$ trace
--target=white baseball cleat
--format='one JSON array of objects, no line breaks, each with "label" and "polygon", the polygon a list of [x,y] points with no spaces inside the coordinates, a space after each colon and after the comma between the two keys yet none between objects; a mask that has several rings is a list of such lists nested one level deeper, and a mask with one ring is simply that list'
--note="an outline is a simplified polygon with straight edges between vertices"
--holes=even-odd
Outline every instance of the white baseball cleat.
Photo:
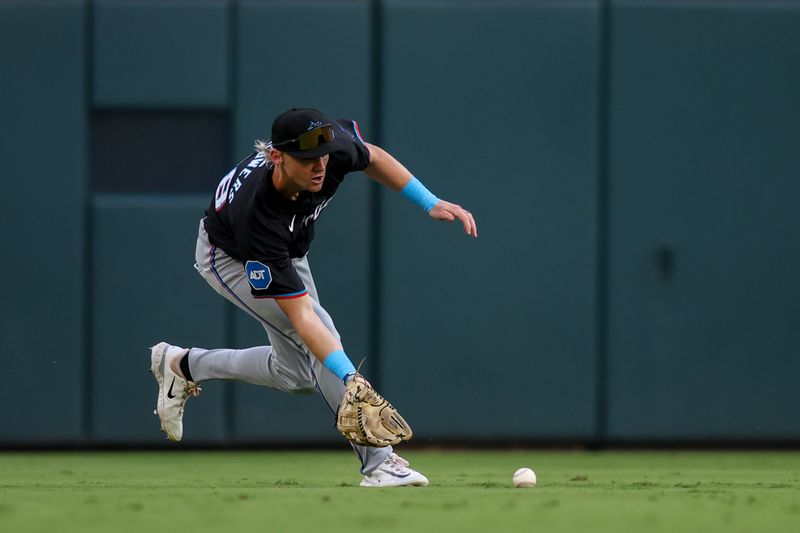
[{"label": "white baseball cleat", "polygon": [[188,381],[178,375],[171,369],[170,364],[176,357],[181,357],[187,353],[187,349],[171,345],[165,342],[160,342],[151,348],[151,371],[158,383],[159,389],[155,414],[159,416],[161,423],[161,429],[166,433],[169,440],[177,442],[181,440],[183,432],[182,420],[185,403],[190,395],[197,396],[201,390],[195,382]]},{"label": "white baseball cleat", "polygon": [[426,486],[430,483],[425,476],[409,467],[410,463],[393,452],[387,459],[361,481],[360,486],[365,487],[387,487],[410,486]]}]

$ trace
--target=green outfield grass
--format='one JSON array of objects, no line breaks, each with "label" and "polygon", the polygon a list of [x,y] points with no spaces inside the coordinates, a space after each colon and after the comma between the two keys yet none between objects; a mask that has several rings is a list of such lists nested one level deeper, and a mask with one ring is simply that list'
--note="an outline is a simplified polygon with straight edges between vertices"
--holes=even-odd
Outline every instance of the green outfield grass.
[{"label": "green outfield grass", "polygon": [[[722,452],[471,452],[410,451],[402,454],[432,480],[428,488],[360,489],[355,458],[347,452],[176,452],[160,453],[0,453],[0,532],[68,532],[250,531],[289,532],[370,531],[500,532],[510,530],[559,532],[564,531],[763,532],[800,532],[800,453]],[[510,483],[514,469],[530,465],[539,475],[539,487],[515,490]]]}]

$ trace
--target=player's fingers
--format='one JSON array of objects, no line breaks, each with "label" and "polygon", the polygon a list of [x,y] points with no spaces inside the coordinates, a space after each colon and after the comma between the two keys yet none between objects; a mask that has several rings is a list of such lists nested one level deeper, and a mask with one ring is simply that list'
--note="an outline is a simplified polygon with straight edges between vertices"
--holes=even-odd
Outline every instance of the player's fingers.
[{"label": "player's fingers", "polygon": [[464,227],[465,231],[468,235],[474,235],[474,221],[471,216],[469,212],[459,206],[456,206],[456,215],[462,223]]},{"label": "player's fingers", "polygon": [[468,234],[469,234],[474,237],[478,237],[477,230],[477,225],[473,215],[470,211],[465,211],[469,219],[470,223],[470,230],[468,230]]},{"label": "player's fingers", "polygon": [[477,232],[474,219],[468,211],[459,205],[446,202],[442,204],[443,210],[442,208],[443,213],[447,213],[449,216],[447,220],[451,221],[458,219],[462,224],[466,233],[472,236],[477,236]]},{"label": "player's fingers", "polygon": [[468,235],[471,235],[471,223],[469,215],[467,211],[463,209],[459,209],[459,219],[462,223],[464,227],[465,231]]},{"label": "player's fingers", "polygon": [[473,215],[468,211],[459,205],[443,201],[440,201],[429,213],[432,217],[439,220],[451,222],[457,219],[461,222],[467,234],[477,238],[477,226]]}]

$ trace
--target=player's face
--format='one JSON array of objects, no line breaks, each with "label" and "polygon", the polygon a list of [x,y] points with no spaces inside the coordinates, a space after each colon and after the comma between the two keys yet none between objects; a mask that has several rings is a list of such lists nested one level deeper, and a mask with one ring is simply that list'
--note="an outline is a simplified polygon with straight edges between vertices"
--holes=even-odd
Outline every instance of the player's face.
[{"label": "player's face", "polygon": [[319,192],[323,184],[326,171],[326,167],[330,156],[326,155],[310,159],[306,159],[296,158],[287,154],[283,154],[283,170],[287,178],[291,182],[300,190],[306,190],[312,192]]}]

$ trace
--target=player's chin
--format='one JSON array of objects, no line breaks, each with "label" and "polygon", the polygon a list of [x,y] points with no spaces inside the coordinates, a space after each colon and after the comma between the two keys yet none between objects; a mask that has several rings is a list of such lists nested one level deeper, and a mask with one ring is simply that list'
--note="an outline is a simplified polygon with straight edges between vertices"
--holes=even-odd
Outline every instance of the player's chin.
[{"label": "player's chin", "polygon": [[324,177],[322,178],[316,179],[312,179],[307,188],[308,191],[313,192],[319,192],[322,188],[324,181]]}]

